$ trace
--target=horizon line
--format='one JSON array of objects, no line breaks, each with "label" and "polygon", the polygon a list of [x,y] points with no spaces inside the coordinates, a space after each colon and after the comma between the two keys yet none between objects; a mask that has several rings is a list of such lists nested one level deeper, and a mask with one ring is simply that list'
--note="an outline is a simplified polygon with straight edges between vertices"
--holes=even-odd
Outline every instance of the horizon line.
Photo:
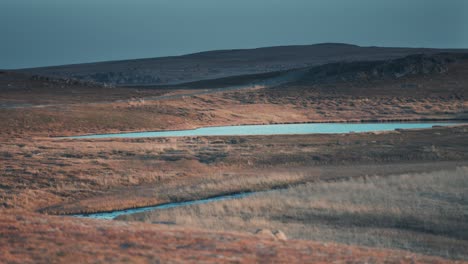
[{"label": "horizon line", "polygon": [[30,67],[8,68],[0,68],[0,70],[5,71],[16,71],[37,69],[46,68],[58,68],[66,66],[71,66],[93,64],[119,62],[157,59],[179,57],[196,55],[200,54],[213,52],[232,51],[240,51],[262,49],[272,48],[291,47],[300,47],[322,45],[340,45],[353,46],[361,48],[383,48],[406,49],[420,49],[443,50],[467,50],[468,48],[443,48],[408,46],[392,46],[360,45],[351,43],[337,42],[319,42],[321,43],[305,44],[293,44],[287,45],[265,46],[260,46],[248,48],[217,49],[209,50],[205,50],[171,55],[151,57],[127,58],[119,59],[115,59],[96,61],[75,62],[62,64],[56,64],[37,66]]}]

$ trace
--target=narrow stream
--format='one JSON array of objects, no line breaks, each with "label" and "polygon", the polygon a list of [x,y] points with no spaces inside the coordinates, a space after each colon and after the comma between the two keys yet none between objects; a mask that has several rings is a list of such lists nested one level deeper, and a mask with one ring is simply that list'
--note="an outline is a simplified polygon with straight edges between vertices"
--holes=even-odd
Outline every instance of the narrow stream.
[{"label": "narrow stream", "polygon": [[104,219],[111,220],[121,215],[125,215],[143,212],[150,211],[166,209],[185,206],[203,204],[218,201],[228,200],[235,199],[243,198],[254,194],[266,192],[268,191],[260,191],[258,192],[254,192],[235,194],[225,195],[204,199],[192,201],[180,202],[170,203],[153,206],[144,207],[131,209],[119,210],[108,212],[95,213],[87,214],[76,214],[70,216],[81,217],[99,219]]}]

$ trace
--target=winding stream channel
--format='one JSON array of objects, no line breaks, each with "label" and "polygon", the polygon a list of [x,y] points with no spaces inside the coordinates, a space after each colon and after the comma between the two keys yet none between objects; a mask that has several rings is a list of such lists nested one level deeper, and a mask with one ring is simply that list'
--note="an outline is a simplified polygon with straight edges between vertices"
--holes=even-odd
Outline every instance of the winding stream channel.
[{"label": "winding stream channel", "polygon": [[159,210],[185,206],[203,204],[218,201],[228,200],[242,198],[255,194],[267,192],[268,191],[260,191],[256,192],[252,192],[235,194],[225,195],[204,199],[192,201],[170,203],[153,206],[144,207],[131,209],[118,210],[109,212],[93,213],[89,214],[76,214],[71,216],[82,217],[98,219],[105,219],[110,220],[115,218],[121,215],[125,215],[139,213],[149,211]]}]

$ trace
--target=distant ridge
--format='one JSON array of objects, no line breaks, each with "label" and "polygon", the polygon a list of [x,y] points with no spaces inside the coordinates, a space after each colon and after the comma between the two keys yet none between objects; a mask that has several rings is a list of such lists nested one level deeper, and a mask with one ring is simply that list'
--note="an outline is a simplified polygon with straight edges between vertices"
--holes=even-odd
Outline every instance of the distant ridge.
[{"label": "distant ridge", "polygon": [[77,79],[83,81],[104,83],[122,86],[159,85],[176,84],[241,75],[280,71],[339,62],[368,61],[384,60],[399,58],[414,54],[431,54],[445,52],[468,52],[468,50],[452,49],[402,48],[362,47],[355,45],[339,43],[324,43],[320,44],[268,47],[249,49],[240,49],[207,51],[179,56],[88,63],[16,70],[20,72],[50,77]]}]

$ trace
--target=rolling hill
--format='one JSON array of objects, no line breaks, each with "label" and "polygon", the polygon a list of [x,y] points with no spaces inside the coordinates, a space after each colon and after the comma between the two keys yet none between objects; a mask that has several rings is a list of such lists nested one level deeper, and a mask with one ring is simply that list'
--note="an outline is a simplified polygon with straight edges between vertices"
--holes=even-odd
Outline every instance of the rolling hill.
[{"label": "rolling hill", "polygon": [[397,48],[363,47],[346,44],[326,43],[322,44],[295,46],[285,46],[238,50],[224,50],[204,52],[180,56],[90,63],[17,70],[24,73],[63,78],[73,78],[81,80],[105,83],[123,86],[156,85],[178,84],[182,83],[240,75],[271,72],[338,62],[388,60],[407,56],[413,54],[431,54],[443,52],[460,52],[464,50],[450,50],[415,48]]}]

